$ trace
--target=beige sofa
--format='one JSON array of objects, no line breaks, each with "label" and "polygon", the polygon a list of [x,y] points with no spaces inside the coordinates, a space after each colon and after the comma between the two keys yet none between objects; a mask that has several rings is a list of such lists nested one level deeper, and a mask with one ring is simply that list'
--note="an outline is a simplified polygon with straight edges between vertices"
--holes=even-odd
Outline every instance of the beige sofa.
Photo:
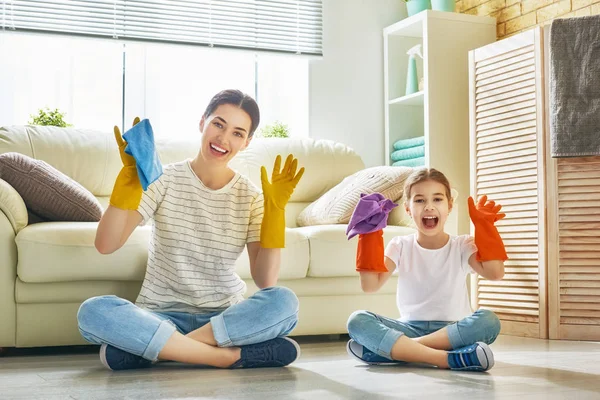
[{"label": "beige sofa", "polygon": [[[0,347],[27,347],[84,344],[77,330],[76,313],[81,302],[92,296],[114,294],[134,301],[145,273],[150,226],[137,228],[123,248],[110,255],[100,255],[93,245],[97,223],[71,222],[47,222],[28,225],[26,209],[21,197],[8,183],[0,179],[0,316]],[[293,289],[300,299],[299,323],[292,335],[333,334],[346,332],[346,319],[355,309],[368,309],[391,316],[397,316],[394,278],[378,294],[365,294],[361,292],[358,276],[353,267],[357,240],[348,241],[345,236],[346,225],[296,226],[296,217],[305,207],[348,176],[365,167],[362,160],[353,150],[341,144],[323,140],[257,139],[234,161],[234,167],[260,185],[260,165],[266,165],[270,170],[277,154],[293,153],[307,169],[287,208],[286,247],[283,251],[279,284]],[[83,185],[105,205],[121,163],[112,132],[48,127],[13,126],[0,128],[0,153],[18,152],[47,162]],[[194,157],[199,147],[199,138],[189,142],[157,141],[157,147],[163,164]],[[238,261],[238,273],[248,284],[248,295],[257,290],[250,277],[248,259],[244,253]],[[385,231],[386,242],[396,235],[410,234],[415,230],[406,226],[389,226]],[[451,226],[450,231],[455,230],[455,217]]]}]

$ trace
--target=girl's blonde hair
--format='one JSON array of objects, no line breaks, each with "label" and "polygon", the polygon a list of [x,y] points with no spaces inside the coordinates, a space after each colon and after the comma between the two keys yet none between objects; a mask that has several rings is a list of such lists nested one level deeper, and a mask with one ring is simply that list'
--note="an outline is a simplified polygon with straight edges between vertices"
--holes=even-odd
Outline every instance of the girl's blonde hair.
[{"label": "girl's blonde hair", "polygon": [[451,203],[452,201],[451,190],[449,182],[445,175],[441,172],[433,168],[423,168],[415,171],[406,179],[404,189],[404,196],[407,202],[409,202],[411,198],[411,190],[413,186],[422,182],[430,180],[437,182],[441,184],[445,187],[445,193],[447,200]]}]

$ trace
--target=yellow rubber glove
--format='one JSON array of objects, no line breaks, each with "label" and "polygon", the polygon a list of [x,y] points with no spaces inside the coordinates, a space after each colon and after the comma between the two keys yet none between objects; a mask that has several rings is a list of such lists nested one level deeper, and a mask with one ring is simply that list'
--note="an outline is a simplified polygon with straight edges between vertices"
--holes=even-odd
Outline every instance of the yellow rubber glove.
[{"label": "yellow rubber glove", "polygon": [[283,168],[280,172],[281,158],[280,154],[276,158],[272,174],[271,182],[269,182],[266,169],[263,165],[261,168],[261,180],[264,198],[264,214],[261,227],[260,243],[263,248],[285,248],[285,208],[294,190],[301,178],[305,170],[303,166],[296,175],[298,161],[291,153],[286,160]]},{"label": "yellow rubber glove", "polygon": [[[110,205],[125,210],[137,210],[141,201],[142,193],[142,187],[137,172],[135,159],[132,156],[125,153],[125,149],[128,143],[124,140],[118,127],[114,126],[114,133],[115,137],[123,164],[123,166],[115,182],[110,199]],[[136,117],[133,122],[133,126],[140,122],[140,118]]]}]

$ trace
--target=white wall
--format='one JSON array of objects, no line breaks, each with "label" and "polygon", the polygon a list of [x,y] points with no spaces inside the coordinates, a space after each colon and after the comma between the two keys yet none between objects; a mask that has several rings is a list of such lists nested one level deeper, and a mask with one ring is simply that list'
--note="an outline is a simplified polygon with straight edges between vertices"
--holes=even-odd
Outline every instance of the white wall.
[{"label": "white wall", "polygon": [[402,0],[323,0],[323,47],[324,57],[319,60],[311,60],[309,70],[309,127],[310,137],[317,139],[330,139],[346,144],[358,152],[367,166],[384,165],[383,33],[383,28],[405,18],[406,8]]}]

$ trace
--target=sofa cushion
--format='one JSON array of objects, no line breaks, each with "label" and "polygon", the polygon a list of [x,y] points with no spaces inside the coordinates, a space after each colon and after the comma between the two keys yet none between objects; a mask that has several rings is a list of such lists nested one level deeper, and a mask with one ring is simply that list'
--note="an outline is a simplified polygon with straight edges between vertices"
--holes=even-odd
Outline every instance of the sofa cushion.
[{"label": "sofa cushion", "polygon": [[[48,222],[28,226],[19,232],[16,239],[18,253],[17,276],[25,283],[48,282],[60,282],[94,280],[133,281],[140,281],[144,278],[147,260],[148,244],[152,226],[138,227],[120,250],[108,255],[102,255],[93,247],[98,223]],[[289,228],[286,232],[286,248],[282,253],[281,279],[298,279],[306,276],[309,262],[309,241],[299,230]],[[247,254],[245,250],[238,260],[237,271],[242,279],[251,279]]]},{"label": "sofa cushion", "polygon": [[107,255],[99,254],[94,245],[97,223],[67,222],[47,222],[28,226],[19,232],[15,239],[18,253],[17,275],[24,282],[59,282],[89,280],[102,280],[135,281],[143,279],[146,267],[148,242],[151,226],[137,227],[124,246],[114,253]]},{"label": "sofa cushion", "polygon": [[380,193],[386,198],[396,202],[402,197],[405,178],[406,179],[414,169],[407,167],[378,166],[361,170],[346,178],[302,211],[298,217],[297,222],[298,226],[305,226],[335,224],[347,224],[349,221],[362,193],[370,194],[376,192]]},{"label": "sofa cushion", "polygon": [[0,155],[0,177],[9,184],[19,193],[28,209],[43,220],[60,221],[99,221],[103,210],[97,199],[85,188],[55,168],[43,161],[34,159],[19,153],[11,152]]},{"label": "sofa cushion", "polygon": [[[307,236],[310,244],[310,262],[308,274],[309,277],[343,277],[356,276],[359,274],[355,270],[356,260],[356,253],[358,237],[348,240],[345,233],[346,225],[323,225],[307,227],[297,228],[303,235]],[[407,235],[416,232],[413,228],[398,226],[389,226],[384,229],[384,241],[386,245],[393,237],[401,235]]]}]

